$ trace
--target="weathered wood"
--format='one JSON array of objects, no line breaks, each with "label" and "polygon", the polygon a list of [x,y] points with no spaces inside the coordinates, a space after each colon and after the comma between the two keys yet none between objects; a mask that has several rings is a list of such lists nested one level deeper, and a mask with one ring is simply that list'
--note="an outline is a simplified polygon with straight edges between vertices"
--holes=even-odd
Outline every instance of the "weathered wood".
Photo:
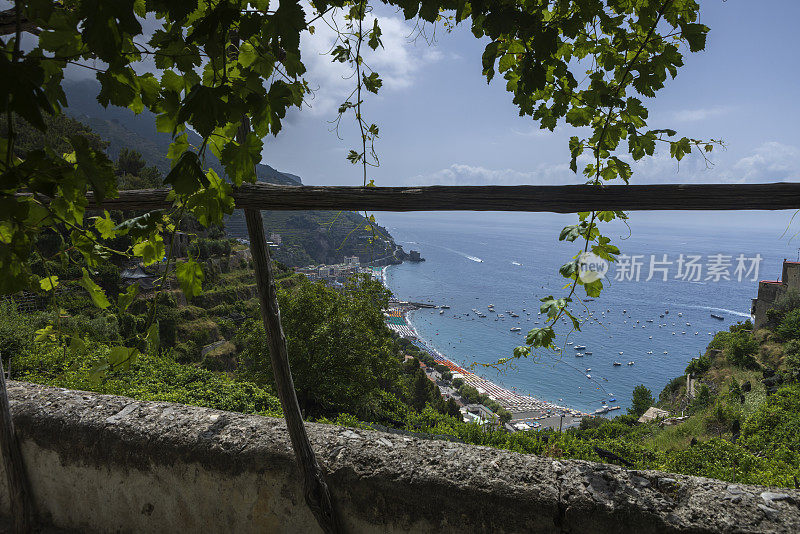
[{"label": "weathered wood", "polygon": [[14,532],[19,534],[32,532],[33,520],[33,507],[22,455],[15,432],[8,399],[4,369],[0,357],[0,451],[5,472],[13,524]]},{"label": "weathered wood", "polygon": [[[15,8],[0,11],[0,35],[8,35],[16,33],[17,27],[17,21]],[[41,33],[38,27],[34,22],[30,21],[23,14],[20,18],[20,30],[26,32],[37,34]]]},{"label": "weathered wood", "polygon": [[[265,210],[305,210],[434,211],[514,211],[571,213],[596,210],[779,210],[800,208],[800,183],[742,184],[703,184],[615,185],[602,187],[583,185],[552,186],[454,186],[400,187],[285,186],[258,183],[243,185],[235,190],[234,197],[237,208]],[[172,204],[165,199],[169,190],[163,189],[121,191],[119,198],[103,200],[102,207],[106,209],[147,210],[168,208]]]},{"label": "weathered wood", "polygon": [[247,209],[245,215],[248,230],[263,323],[267,334],[270,357],[278,395],[282,406],[291,441],[303,476],[305,501],[326,533],[337,533],[341,531],[338,520],[323,473],[308,439],[296,395],[288,359],[287,345],[281,322],[273,274],[260,211]]}]

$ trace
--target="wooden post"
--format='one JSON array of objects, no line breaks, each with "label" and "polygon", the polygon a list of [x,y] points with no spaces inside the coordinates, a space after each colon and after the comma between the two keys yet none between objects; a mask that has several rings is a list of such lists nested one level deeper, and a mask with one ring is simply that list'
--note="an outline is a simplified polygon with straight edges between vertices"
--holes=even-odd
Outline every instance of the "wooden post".
[{"label": "wooden post", "polygon": [[306,432],[295,391],[289,363],[285,336],[282,328],[273,274],[260,211],[247,209],[245,213],[259,296],[261,313],[268,340],[269,352],[278,395],[280,399],[292,444],[304,480],[304,494],[306,502],[314,514],[319,524],[326,533],[337,533],[341,531],[324,475],[317,461]]},{"label": "wooden post", "polygon": [[0,356],[0,451],[6,475],[14,532],[19,534],[32,532],[33,508],[22,456],[14,429],[7,393],[5,374]]}]

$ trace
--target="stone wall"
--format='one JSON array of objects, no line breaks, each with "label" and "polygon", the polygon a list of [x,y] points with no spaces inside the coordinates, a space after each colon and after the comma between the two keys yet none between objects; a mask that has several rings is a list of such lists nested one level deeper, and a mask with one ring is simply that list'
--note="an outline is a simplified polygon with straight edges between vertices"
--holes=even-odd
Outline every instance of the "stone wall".
[{"label": "stone wall", "polygon": [[782,275],[781,280],[787,288],[795,291],[800,290],[800,262],[784,260],[782,268]]},{"label": "stone wall", "polygon": [[[141,402],[119,397],[9,382],[10,400],[40,519],[53,527],[85,532],[319,532],[303,500],[290,444],[283,420],[159,402]],[[518,454],[481,447],[310,423],[309,436],[325,469],[347,532],[434,532],[457,533],[488,532],[648,533],[679,532],[800,532],[800,491],[735,485],[708,479],[646,471],[629,471],[615,466]],[[0,515],[9,516],[9,506],[4,473],[0,473]]]},{"label": "stone wall", "polygon": [[754,318],[754,328],[757,329],[764,327],[767,322],[767,312],[774,304],[776,300],[786,293],[786,286],[781,283],[773,281],[760,281],[758,288],[758,297],[753,300],[753,304],[751,312]]}]

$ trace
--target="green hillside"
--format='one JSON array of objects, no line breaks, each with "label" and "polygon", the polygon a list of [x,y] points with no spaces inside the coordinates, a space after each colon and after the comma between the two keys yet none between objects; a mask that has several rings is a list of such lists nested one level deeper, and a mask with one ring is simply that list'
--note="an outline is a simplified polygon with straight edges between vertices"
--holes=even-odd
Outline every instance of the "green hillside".
[{"label": "green hillside", "polygon": [[[116,159],[122,149],[134,150],[141,153],[147,163],[156,167],[165,175],[170,169],[170,162],[166,157],[171,140],[170,134],[155,131],[155,116],[146,110],[137,116],[128,109],[111,106],[104,108],[96,101],[95,97],[99,90],[99,86],[93,79],[79,82],[66,82],[64,88],[69,104],[65,112],[91,128],[95,133],[108,142],[107,153],[112,159]],[[301,185],[300,178],[294,175],[280,172],[268,165],[258,164],[257,169],[258,181],[283,185]],[[218,159],[208,150],[206,164],[221,176],[226,176],[223,168]],[[203,142],[199,135],[189,131],[189,143],[199,147]]]},{"label": "green hillside", "polygon": [[[387,230],[371,223],[356,212],[308,211],[262,212],[266,235],[275,233],[281,236],[282,243],[273,253],[275,258],[287,265],[294,266],[323,263],[338,263],[346,256],[359,256],[364,262],[391,256],[396,247]],[[153,114],[146,110],[137,116],[128,110],[116,107],[102,108],[95,99],[98,89],[96,81],[89,80],[80,82],[64,83],[69,105],[65,112],[87,126],[94,134],[107,143],[106,151],[113,160],[125,149],[141,153],[145,162],[165,174],[170,170],[170,163],[166,156],[171,140],[170,134],[155,131]],[[274,169],[268,165],[260,164],[257,168],[258,181],[282,185],[302,185],[300,177]],[[238,210],[226,221],[227,232],[231,237],[246,238],[247,232],[242,211]],[[208,153],[206,163],[220,175],[225,176],[224,170],[215,156]],[[200,137],[190,131],[189,142],[196,145],[201,143]]]}]

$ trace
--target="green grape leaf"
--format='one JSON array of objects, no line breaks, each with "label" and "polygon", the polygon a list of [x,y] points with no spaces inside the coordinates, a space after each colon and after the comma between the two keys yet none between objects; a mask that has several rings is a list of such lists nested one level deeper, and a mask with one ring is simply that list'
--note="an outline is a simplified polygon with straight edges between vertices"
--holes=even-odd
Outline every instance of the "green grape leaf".
[{"label": "green grape leaf", "polygon": [[104,309],[111,305],[107,298],[104,291],[91,278],[86,268],[82,268],[82,279],[77,283],[87,290],[94,305],[100,309]]},{"label": "green grape leaf", "polygon": [[176,275],[182,290],[188,300],[202,293],[202,283],[204,279],[204,275],[202,270],[201,265],[192,260],[177,264],[176,268]]},{"label": "green grape leaf", "polygon": [[117,304],[118,308],[121,312],[125,312],[130,306],[134,301],[139,292],[139,286],[136,282],[127,287],[125,291],[119,293],[117,300]]},{"label": "green grape leaf", "polygon": [[50,291],[54,289],[59,285],[59,280],[58,276],[48,276],[50,277],[42,278],[39,282],[40,288],[45,291]]}]

